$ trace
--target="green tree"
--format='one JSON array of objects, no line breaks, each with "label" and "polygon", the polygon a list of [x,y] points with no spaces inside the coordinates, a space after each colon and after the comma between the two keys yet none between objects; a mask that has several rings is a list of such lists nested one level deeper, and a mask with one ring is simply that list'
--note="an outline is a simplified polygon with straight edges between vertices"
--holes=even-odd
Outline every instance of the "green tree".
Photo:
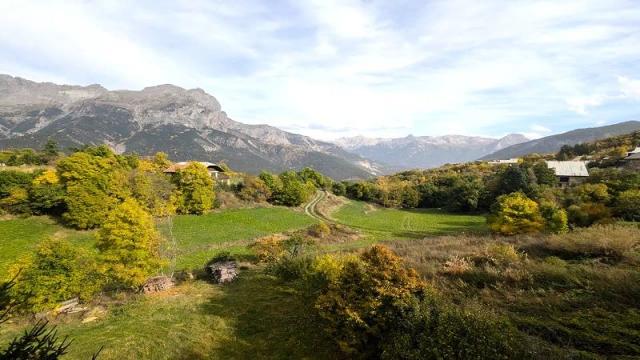
[{"label": "green tree", "polygon": [[177,171],[173,177],[173,181],[177,189],[177,212],[184,214],[202,214],[212,208],[215,200],[214,184],[210,174],[204,165],[196,162],[191,162],[184,168]]},{"label": "green tree", "polygon": [[307,201],[311,195],[315,191],[315,187],[312,182],[305,183],[300,180],[295,172],[289,171],[290,172],[285,172],[279,175],[280,182],[282,183],[282,187],[280,191],[273,193],[273,201],[275,204],[289,206],[298,206]]},{"label": "green tree", "polygon": [[334,182],[332,186],[332,193],[338,196],[346,196],[347,191],[347,187],[345,183],[343,182]]},{"label": "green tree", "polygon": [[155,228],[152,217],[133,199],[128,199],[113,209],[97,234],[97,247],[100,252],[100,259],[111,285],[116,288],[135,288],[139,286],[162,265],[159,255],[160,237]]},{"label": "green tree", "polygon": [[493,232],[505,235],[512,235],[522,233],[529,233],[538,232],[544,228],[544,220],[541,215],[538,204],[522,193],[518,192],[507,195],[500,196],[492,208],[492,213],[488,218],[488,225]]},{"label": "green tree", "polygon": [[533,171],[539,185],[545,185],[552,186],[557,184],[557,178],[554,170],[548,167],[545,162],[541,161],[536,163],[533,167]]},{"label": "green tree", "polygon": [[46,170],[36,177],[33,181],[29,190],[29,201],[32,213],[37,214],[61,215],[65,210],[65,205],[64,201],[65,195],[64,188],[54,170]]}]

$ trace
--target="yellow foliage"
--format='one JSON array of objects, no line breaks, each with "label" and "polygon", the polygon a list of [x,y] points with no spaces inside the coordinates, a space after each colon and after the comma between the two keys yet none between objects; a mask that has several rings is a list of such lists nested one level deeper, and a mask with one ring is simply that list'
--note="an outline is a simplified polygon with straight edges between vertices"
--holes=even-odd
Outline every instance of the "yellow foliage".
[{"label": "yellow foliage", "polygon": [[49,169],[47,169],[40,175],[34,179],[32,184],[35,186],[44,185],[52,185],[57,184],[59,183],[59,179],[55,170]]}]

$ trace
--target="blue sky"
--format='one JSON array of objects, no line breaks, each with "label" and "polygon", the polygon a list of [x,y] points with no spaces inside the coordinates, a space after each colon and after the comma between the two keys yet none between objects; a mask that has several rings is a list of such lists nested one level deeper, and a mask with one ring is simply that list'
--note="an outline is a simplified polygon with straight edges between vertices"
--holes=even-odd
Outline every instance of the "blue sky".
[{"label": "blue sky", "polygon": [[187,88],[199,87],[216,96],[232,119],[247,123],[266,123],[292,131],[324,139],[361,134],[378,137],[456,134],[498,136],[517,131],[533,138],[576,128],[640,119],[640,3],[633,1],[406,1],[348,0],[274,1],[213,0],[203,1],[52,1],[4,0],[0,2],[0,72],[40,81],[85,85],[99,83],[110,89],[136,89],[169,82]]}]

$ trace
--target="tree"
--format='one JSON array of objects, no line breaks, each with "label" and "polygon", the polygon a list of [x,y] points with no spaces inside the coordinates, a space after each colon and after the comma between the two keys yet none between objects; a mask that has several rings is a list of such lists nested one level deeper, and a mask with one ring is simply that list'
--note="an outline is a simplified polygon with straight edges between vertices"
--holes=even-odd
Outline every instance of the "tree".
[{"label": "tree", "polygon": [[346,182],[334,182],[332,185],[332,193],[338,196],[346,196],[347,192],[347,187],[345,183]]},{"label": "tree", "polygon": [[541,215],[538,204],[524,195],[523,193],[518,192],[507,195],[500,196],[497,200],[492,209],[492,213],[488,218],[488,225],[493,232],[505,235],[512,235],[522,233],[527,233],[538,232],[544,228],[544,220]]},{"label": "tree", "polygon": [[163,168],[159,167],[154,163],[146,160],[141,160],[137,168],[132,170],[129,175],[129,184],[132,195],[146,211],[155,216],[168,216],[174,214],[176,210],[175,202],[173,195],[176,187],[168,176],[162,172]]},{"label": "tree", "polygon": [[295,172],[290,171],[282,173],[278,177],[282,185],[281,190],[273,193],[273,201],[275,204],[289,206],[298,206],[307,201],[311,195],[315,191],[315,187],[312,182],[304,183],[300,180]]},{"label": "tree", "polygon": [[297,173],[302,182],[306,183],[307,182],[312,182],[316,188],[326,189],[332,185],[332,181],[319,172],[309,167],[306,167]]},{"label": "tree", "polygon": [[215,197],[214,184],[211,176],[204,165],[196,162],[191,162],[184,168],[177,171],[173,177],[173,181],[177,189],[177,212],[184,214],[202,214],[213,207]]},{"label": "tree", "polygon": [[244,179],[237,192],[239,198],[246,201],[257,202],[264,202],[270,199],[272,195],[271,189],[267,185],[263,180],[257,177],[251,176],[245,176]]},{"label": "tree", "polygon": [[65,205],[64,201],[65,195],[64,188],[59,179],[55,171],[48,169],[36,177],[33,181],[29,190],[29,201],[32,213],[37,214],[61,215],[65,210]]},{"label": "tree", "polygon": [[526,169],[518,165],[513,165],[508,167],[499,175],[500,177],[498,191],[499,194],[508,194],[521,191],[522,192],[527,192],[530,186],[528,173]]},{"label": "tree", "polygon": [[57,170],[58,176],[65,189],[65,202],[67,209],[62,218],[71,225],[81,229],[87,229],[100,226],[111,210],[122,200],[129,196],[127,180],[128,165],[125,159],[117,156],[105,145],[93,148],[88,148],[81,152],[77,152],[72,155],[61,160],[57,164]]},{"label": "tree", "polygon": [[49,159],[53,159],[58,156],[59,153],[59,149],[58,144],[55,140],[51,139],[48,139],[44,146],[42,151]]},{"label": "tree", "polygon": [[95,261],[84,251],[74,246],[66,240],[58,239],[49,239],[40,243],[32,257],[23,260],[13,267],[16,274],[16,284],[12,291],[14,298],[18,299],[19,307],[30,312],[39,312],[55,308],[59,303],[76,297],[84,301],[89,300],[100,288],[99,278]]},{"label": "tree", "polygon": [[624,191],[619,194],[617,198],[616,205],[616,212],[622,217],[627,220],[632,221],[640,221],[640,190],[630,190]]},{"label": "tree", "polygon": [[539,185],[545,185],[552,186],[557,183],[557,178],[554,170],[548,167],[545,162],[542,161],[537,163],[533,167],[533,171]]},{"label": "tree", "polygon": [[100,252],[100,257],[106,273],[115,288],[135,288],[139,286],[155,271],[162,265],[159,255],[160,237],[155,228],[152,217],[133,199],[127,199],[112,211],[97,234],[97,247]]}]

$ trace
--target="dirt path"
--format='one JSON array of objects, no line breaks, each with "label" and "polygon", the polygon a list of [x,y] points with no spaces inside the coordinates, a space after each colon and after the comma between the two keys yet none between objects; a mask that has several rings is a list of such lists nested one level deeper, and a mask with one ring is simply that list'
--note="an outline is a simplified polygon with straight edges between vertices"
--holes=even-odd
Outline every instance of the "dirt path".
[{"label": "dirt path", "polygon": [[306,205],[304,209],[306,214],[311,217],[318,220],[329,223],[334,223],[334,221],[321,214],[317,209],[317,205],[326,198],[327,194],[326,191],[317,191],[312,200]]}]

